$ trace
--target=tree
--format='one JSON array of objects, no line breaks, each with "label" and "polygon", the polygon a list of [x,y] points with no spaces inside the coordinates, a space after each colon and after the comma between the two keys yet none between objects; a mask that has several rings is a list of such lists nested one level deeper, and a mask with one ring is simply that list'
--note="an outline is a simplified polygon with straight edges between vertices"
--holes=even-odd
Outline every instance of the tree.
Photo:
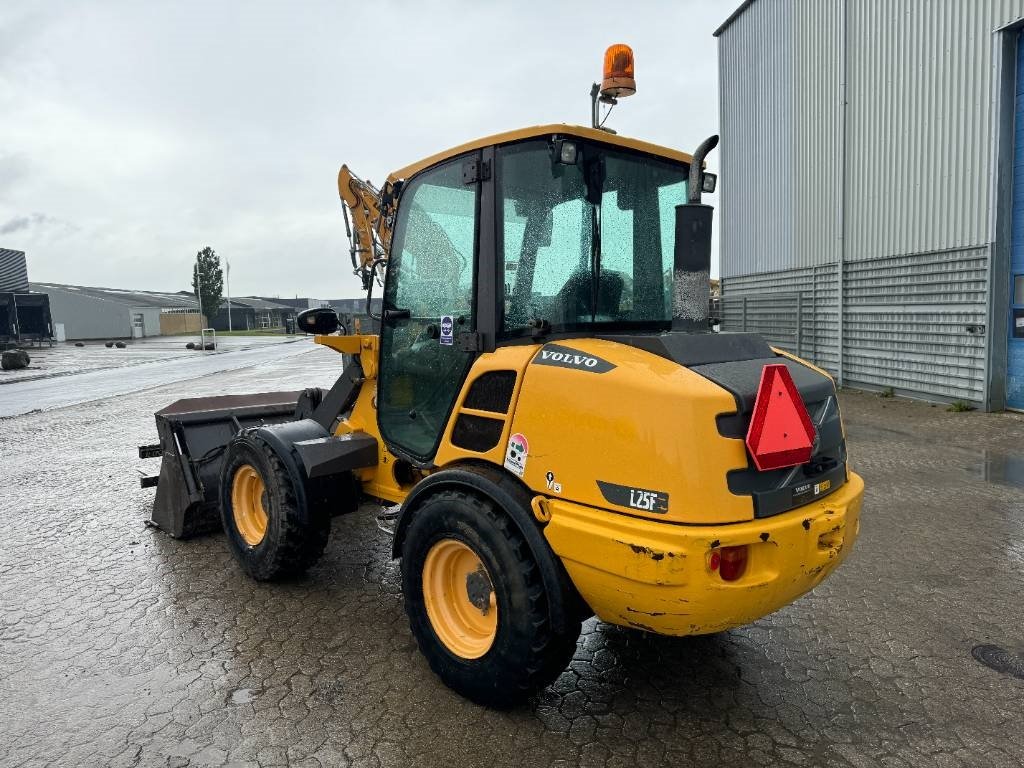
[{"label": "tree", "polygon": [[192,284],[193,292],[200,296],[202,311],[208,322],[212,322],[220,307],[223,293],[223,271],[220,265],[220,258],[212,248],[206,246],[196,254],[196,263],[192,266],[193,276]]}]

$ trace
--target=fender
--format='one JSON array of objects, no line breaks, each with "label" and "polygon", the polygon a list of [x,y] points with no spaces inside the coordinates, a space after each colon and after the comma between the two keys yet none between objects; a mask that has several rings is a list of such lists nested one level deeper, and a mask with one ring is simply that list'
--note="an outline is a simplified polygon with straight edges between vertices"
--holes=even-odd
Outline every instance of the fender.
[{"label": "fender", "polygon": [[356,511],[361,498],[361,488],[353,470],[377,464],[378,451],[377,439],[360,432],[333,437],[317,419],[309,418],[285,423],[254,428],[250,430],[272,449],[285,466],[297,494],[304,515],[324,513],[333,516]]},{"label": "fender", "polygon": [[577,592],[560,559],[556,556],[544,537],[531,512],[531,501],[534,494],[520,480],[504,470],[482,462],[467,461],[458,463],[430,475],[417,485],[402,504],[393,539],[392,557],[399,559],[406,532],[418,502],[438,490],[454,487],[468,489],[490,500],[506,513],[524,538],[538,566],[550,600],[550,618],[556,631],[563,632],[572,618],[593,615]]},{"label": "fender", "polygon": [[245,432],[260,439],[272,449],[285,467],[297,497],[297,507],[301,512],[305,521],[308,521],[309,509],[308,505],[307,480],[293,443],[302,440],[313,439],[329,435],[321,425],[309,418],[277,425],[250,428]]}]

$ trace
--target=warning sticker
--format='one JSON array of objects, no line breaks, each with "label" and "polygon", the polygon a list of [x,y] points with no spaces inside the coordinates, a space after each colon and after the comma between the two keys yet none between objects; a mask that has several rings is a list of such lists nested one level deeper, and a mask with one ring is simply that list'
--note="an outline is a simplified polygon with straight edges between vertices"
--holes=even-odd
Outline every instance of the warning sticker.
[{"label": "warning sticker", "polygon": [[525,471],[529,448],[529,444],[527,439],[522,433],[514,433],[509,439],[504,462],[504,467],[514,473],[518,476],[522,477]]},{"label": "warning sticker", "polygon": [[453,345],[454,331],[454,321],[453,316],[442,316],[440,323],[440,335],[439,340],[440,344],[449,346]]}]

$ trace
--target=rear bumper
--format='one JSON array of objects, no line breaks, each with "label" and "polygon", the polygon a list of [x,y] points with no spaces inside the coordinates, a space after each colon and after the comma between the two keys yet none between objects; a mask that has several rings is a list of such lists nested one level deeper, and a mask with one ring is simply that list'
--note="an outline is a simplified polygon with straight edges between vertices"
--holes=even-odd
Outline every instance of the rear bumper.
[{"label": "rear bumper", "polygon": [[[857,537],[864,484],[859,476],[851,472],[847,484],[822,500],[770,518],[734,524],[710,526],[678,525],[637,519],[555,499],[547,501],[552,516],[544,533],[563,563],[579,592],[601,620],[667,635],[685,635],[713,633],[749,623],[783,607],[817,585],[843,561]],[[749,545],[748,563],[744,574],[736,581],[726,582],[709,567],[710,553],[717,547]]]}]

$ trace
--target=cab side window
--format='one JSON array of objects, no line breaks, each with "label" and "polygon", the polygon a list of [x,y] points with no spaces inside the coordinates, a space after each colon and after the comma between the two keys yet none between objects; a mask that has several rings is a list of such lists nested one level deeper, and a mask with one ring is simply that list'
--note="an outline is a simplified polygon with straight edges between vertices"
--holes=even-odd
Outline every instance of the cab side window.
[{"label": "cab side window", "polygon": [[[464,185],[462,171],[463,157],[414,177],[402,195],[393,235],[384,296],[384,309],[406,311],[410,315],[381,324],[381,370],[378,388],[379,421],[385,439],[418,459],[432,456],[472,356],[459,350],[452,337],[473,327],[472,301],[477,223],[477,184]],[[451,334],[442,334],[447,328],[447,317],[452,318]]]}]

